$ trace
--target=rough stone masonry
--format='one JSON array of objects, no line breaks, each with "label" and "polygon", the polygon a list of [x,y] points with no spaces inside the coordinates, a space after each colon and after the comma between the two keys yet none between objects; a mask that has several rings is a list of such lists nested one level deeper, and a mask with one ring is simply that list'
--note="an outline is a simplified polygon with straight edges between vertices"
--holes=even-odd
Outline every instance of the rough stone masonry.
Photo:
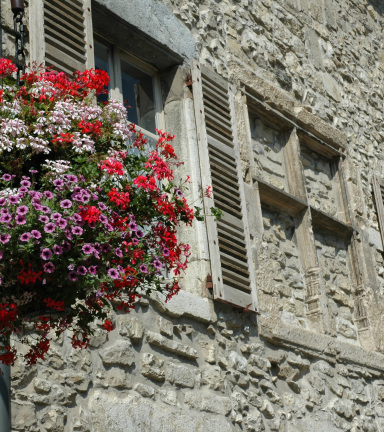
[{"label": "rough stone masonry", "polygon": [[[19,362],[12,369],[12,431],[71,432],[197,432],[272,431],[283,432],[384,431],[384,266],[383,249],[371,184],[372,175],[384,177],[383,125],[384,71],[384,4],[379,0],[152,0],[127,2],[123,0],[96,0],[94,4],[119,13],[119,17],[183,59],[176,74],[161,73],[166,130],[177,135],[180,158],[186,161],[185,170],[193,178],[189,199],[198,195],[199,173],[192,91],[185,85],[192,56],[233,84],[237,90],[235,105],[244,180],[248,184],[247,203],[260,315],[249,313],[211,299],[205,287],[206,276],[211,271],[204,223],[183,232],[181,237],[192,245],[193,257],[189,271],[182,278],[183,291],[168,304],[160,296],[142,297],[129,315],[112,315],[116,330],[106,336],[97,322],[90,349],[82,351],[71,348],[70,335],[52,341],[52,351],[47,360],[27,369]],[[274,196],[285,197],[294,190],[309,201],[312,216],[299,215],[264,198],[262,184],[273,186]],[[2,54],[12,59],[13,46],[11,17],[7,0],[1,0]],[[323,143],[344,149],[345,164],[339,169],[325,150],[319,151],[307,133],[320,137]],[[294,139],[298,154],[296,176],[293,182],[288,149]],[[297,124],[297,136],[288,135],[275,116]],[[355,228],[351,239],[339,234],[349,224]],[[254,199],[253,186],[260,191],[260,201]]]}]

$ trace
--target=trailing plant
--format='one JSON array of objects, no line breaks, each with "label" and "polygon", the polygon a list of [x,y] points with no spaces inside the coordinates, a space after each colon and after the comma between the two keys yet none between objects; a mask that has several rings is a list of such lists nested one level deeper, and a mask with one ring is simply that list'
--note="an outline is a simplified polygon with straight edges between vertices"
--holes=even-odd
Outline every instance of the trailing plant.
[{"label": "trailing plant", "polygon": [[[94,319],[102,320],[106,332],[114,329],[108,314],[110,306],[129,311],[141,293],[150,294],[154,289],[164,294],[168,300],[179,291],[178,275],[187,268],[191,247],[178,241],[177,227],[192,224],[195,219],[202,220],[200,208],[191,208],[183,194],[189,180],[176,184],[173,169],[179,165],[172,143],[174,136],[158,131],[157,147],[151,149],[141,133],[128,123],[124,106],[114,99],[102,104],[95,103],[95,95],[106,92],[109,80],[106,72],[95,70],[75,73],[72,79],[62,72],[32,70],[23,76],[23,87],[17,88],[12,77],[15,67],[9,60],[0,59],[0,73],[2,88],[0,95],[0,327],[0,362],[12,364],[18,354],[17,346],[9,341],[15,334],[18,341],[30,345],[24,361],[33,365],[49,351],[51,331],[58,336],[66,330],[71,330],[73,347],[88,347]],[[220,217],[220,211],[213,208],[212,215]],[[210,195],[209,187],[205,193]]]}]

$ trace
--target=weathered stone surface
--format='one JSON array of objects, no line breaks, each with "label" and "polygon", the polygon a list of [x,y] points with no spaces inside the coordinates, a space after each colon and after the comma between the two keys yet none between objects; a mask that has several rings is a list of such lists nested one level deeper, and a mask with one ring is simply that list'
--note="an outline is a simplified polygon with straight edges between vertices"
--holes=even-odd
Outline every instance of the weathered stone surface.
[{"label": "weathered stone surface", "polygon": [[26,430],[37,430],[36,425],[35,408],[33,404],[24,401],[22,402],[12,402],[11,411],[11,415],[12,415],[11,419],[12,429],[23,431]]},{"label": "weathered stone surface", "polygon": [[130,396],[123,398],[118,398],[117,395],[109,396],[103,394],[98,391],[92,395],[89,403],[93,418],[94,430],[96,432],[108,431],[109,432],[161,432],[165,431],[170,432],[231,432],[231,426],[225,418],[217,416],[213,417],[207,417],[203,415],[196,416],[179,412],[175,412],[173,408],[165,406],[155,406],[144,399]]},{"label": "weathered stone surface", "polygon": [[100,352],[100,356],[102,360],[105,365],[112,365],[114,364],[124,366],[132,366],[135,362],[135,356],[134,351],[130,342],[128,341],[121,340],[117,341],[111,346],[104,349]]},{"label": "weathered stone surface", "polygon": [[164,381],[165,378],[164,361],[162,358],[149,353],[143,353],[141,361],[141,371],[142,375],[146,376],[154,380],[160,381]]},{"label": "weathered stone surface", "polygon": [[169,320],[163,317],[158,317],[158,324],[160,333],[166,336],[171,337],[173,336],[173,323]]},{"label": "weathered stone surface", "polygon": [[208,323],[216,322],[217,317],[212,304],[206,299],[187,292],[180,291],[178,295],[173,297],[171,301],[165,303],[165,297],[155,292],[152,296],[159,310],[172,316],[176,317],[185,316],[197,319],[196,320]]},{"label": "weathered stone surface", "polygon": [[192,408],[197,410],[226,415],[230,412],[231,408],[232,408],[230,399],[223,397],[219,396],[215,396],[201,392],[194,392],[190,391],[185,393],[185,397],[184,402]]},{"label": "weathered stone surface", "polygon": [[117,368],[111,368],[106,372],[105,377],[105,382],[108,386],[117,388],[130,389],[132,388],[132,378],[130,374],[125,373],[125,371]]},{"label": "weathered stone surface", "polygon": [[155,390],[154,388],[144,384],[140,383],[139,383],[135,385],[134,390],[140,394],[142,396],[146,398],[150,398],[154,399],[155,397]]},{"label": "weathered stone surface", "polygon": [[71,387],[72,387],[78,391],[83,392],[87,391],[90,381],[90,377],[83,372],[69,371],[62,374],[65,380],[65,383]]},{"label": "weathered stone surface", "polygon": [[198,358],[198,354],[196,350],[190,346],[174,341],[165,338],[159,334],[153,332],[147,331],[147,339],[148,343],[159,347],[165,350],[185,357],[194,359]]},{"label": "weathered stone surface", "polygon": [[120,335],[129,337],[133,342],[137,343],[142,339],[143,335],[143,326],[139,319],[135,317],[132,317],[128,315],[120,316],[119,325],[119,331]]},{"label": "weathered stone surface", "polygon": [[185,387],[194,388],[194,371],[186,367],[172,363],[173,362],[168,362],[166,372],[166,379],[171,383],[181,387]]}]

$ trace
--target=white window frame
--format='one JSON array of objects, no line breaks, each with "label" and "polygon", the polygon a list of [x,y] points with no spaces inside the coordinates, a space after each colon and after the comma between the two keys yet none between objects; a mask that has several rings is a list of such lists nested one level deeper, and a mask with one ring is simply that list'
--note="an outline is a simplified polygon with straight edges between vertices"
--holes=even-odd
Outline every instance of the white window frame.
[{"label": "white window frame", "polygon": [[[160,78],[156,67],[147,63],[135,56],[110,43],[101,36],[94,34],[94,40],[95,42],[107,48],[109,53],[108,62],[110,81],[110,86],[109,97],[117,100],[123,103],[121,72],[120,58],[122,58],[143,72],[153,77],[152,78],[154,92],[155,112],[155,121],[157,129],[164,130],[164,114],[162,102]],[[145,135],[157,141],[157,135],[149,131],[138,125],[135,126]]]}]

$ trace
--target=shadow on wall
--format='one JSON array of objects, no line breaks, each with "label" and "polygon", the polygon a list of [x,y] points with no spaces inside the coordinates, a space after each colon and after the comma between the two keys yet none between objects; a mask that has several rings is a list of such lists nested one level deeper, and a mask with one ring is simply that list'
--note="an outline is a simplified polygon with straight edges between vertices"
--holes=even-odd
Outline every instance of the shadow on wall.
[{"label": "shadow on wall", "polygon": [[368,0],[368,6],[372,6],[380,15],[384,15],[384,2],[381,0]]}]

